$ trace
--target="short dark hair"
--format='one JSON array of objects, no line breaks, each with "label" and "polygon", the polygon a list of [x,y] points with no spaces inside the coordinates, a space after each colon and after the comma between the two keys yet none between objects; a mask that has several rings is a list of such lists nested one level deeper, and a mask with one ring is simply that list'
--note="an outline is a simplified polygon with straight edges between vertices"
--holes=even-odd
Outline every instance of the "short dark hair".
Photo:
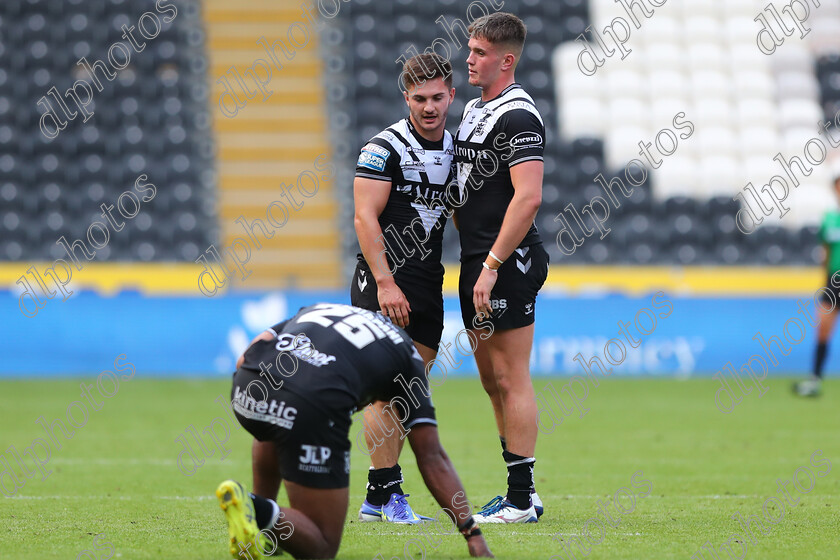
[{"label": "short dark hair", "polygon": [[515,15],[507,12],[497,12],[477,18],[469,27],[468,31],[472,37],[483,39],[495,45],[507,45],[515,52],[517,59],[521,54],[527,33],[527,29],[523,21]]},{"label": "short dark hair", "polygon": [[447,88],[451,88],[453,79],[452,74],[452,65],[447,59],[436,53],[421,53],[406,60],[403,66],[401,77],[401,81],[404,90],[408,91],[410,88],[424,84],[426,80],[431,80],[439,77],[442,78]]}]

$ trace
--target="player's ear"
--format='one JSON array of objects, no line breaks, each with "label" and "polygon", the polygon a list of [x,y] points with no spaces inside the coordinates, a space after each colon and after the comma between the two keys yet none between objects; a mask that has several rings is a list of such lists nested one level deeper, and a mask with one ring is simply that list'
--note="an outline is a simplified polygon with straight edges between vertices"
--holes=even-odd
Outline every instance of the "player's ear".
[{"label": "player's ear", "polygon": [[508,53],[504,55],[502,67],[503,70],[513,69],[516,64],[516,56],[512,53]]},{"label": "player's ear", "polygon": [[454,101],[455,95],[455,89],[453,86],[450,91],[450,97],[449,104],[452,105],[450,104]]},{"label": "player's ear", "polygon": [[409,105],[409,97],[408,92],[407,90],[403,90],[402,93],[403,93],[406,104],[407,105]]}]

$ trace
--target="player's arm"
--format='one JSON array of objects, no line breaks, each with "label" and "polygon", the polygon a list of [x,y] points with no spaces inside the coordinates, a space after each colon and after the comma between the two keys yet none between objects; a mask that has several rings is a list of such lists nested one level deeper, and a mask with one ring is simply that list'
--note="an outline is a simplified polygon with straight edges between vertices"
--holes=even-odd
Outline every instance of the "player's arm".
[{"label": "player's arm", "polygon": [[238,357],[236,364],[236,368],[239,369],[244,361],[244,355],[248,348],[249,348],[255,343],[260,340],[268,341],[273,340],[276,336],[273,332],[269,330],[265,330],[256,336],[249,344],[245,351]]},{"label": "player's arm", "polygon": [[391,191],[391,181],[379,180],[360,177],[354,179],[354,200],[355,208],[354,225],[362,253],[372,272],[378,288],[378,300],[383,313],[388,314],[401,327],[405,327],[408,323],[410,307],[406,298],[395,282],[386,258],[382,230],[379,223],[379,217],[387,204]]},{"label": "player's arm", "polygon": [[[510,175],[514,190],[514,194],[505,214],[499,234],[490,251],[500,260],[505,261],[524,239],[532,225],[539,209],[542,200],[543,162],[539,160],[529,160],[510,167]],[[474,289],[474,305],[477,313],[491,314],[490,293],[495,284],[498,273],[483,267]],[[488,254],[484,261],[489,269],[498,269],[500,262]]]},{"label": "player's arm", "polygon": [[[542,161],[533,160],[521,163],[510,168],[510,173],[514,191],[513,197],[505,214],[499,234],[491,250],[502,260],[506,260],[520,244],[527,234],[535,219],[542,201],[542,188],[544,165]],[[492,259],[488,264],[495,267],[499,264]]]},{"label": "player's arm", "polygon": [[408,439],[416,458],[419,470],[427,487],[437,502],[447,513],[466,537],[470,555],[476,557],[494,557],[484,538],[476,529],[464,489],[450,460],[439,440],[437,427],[431,424],[421,424],[412,427],[408,433]]}]

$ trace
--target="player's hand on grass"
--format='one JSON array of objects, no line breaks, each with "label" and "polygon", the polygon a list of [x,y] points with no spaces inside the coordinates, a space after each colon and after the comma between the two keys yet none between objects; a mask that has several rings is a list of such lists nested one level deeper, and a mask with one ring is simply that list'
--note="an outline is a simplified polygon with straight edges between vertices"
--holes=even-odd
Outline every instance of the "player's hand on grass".
[{"label": "player's hand on grass", "polygon": [[492,309],[490,303],[490,296],[498,277],[498,272],[483,267],[473,290],[473,301],[476,312],[479,315],[483,314],[488,317],[492,314]]},{"label": "player's hand on grass", "polygon": [[392,278],[390,281],[378,282],[378,299],[380,306],[381,312],[399,326],[405,328],[409,323],[410,306],[402,290],[395,283]]},{"label": "player's hand on grass", "polygon": [[467,541],[470,556],[475,557],[486,557],[493,558],[495,557],[489,548],[483,535],[479,535],[470,538]]}]

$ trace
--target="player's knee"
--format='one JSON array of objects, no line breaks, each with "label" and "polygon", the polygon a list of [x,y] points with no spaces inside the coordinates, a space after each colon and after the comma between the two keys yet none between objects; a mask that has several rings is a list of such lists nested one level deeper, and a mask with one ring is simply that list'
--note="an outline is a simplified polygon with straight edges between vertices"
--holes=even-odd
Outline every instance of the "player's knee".
[{"label": "player's knee", "polygon": [[492,379],[486,376],[482,376],[481,379],[482,386],[487,394],[492,397],[498,394],[498,387],[495,379]]}]

